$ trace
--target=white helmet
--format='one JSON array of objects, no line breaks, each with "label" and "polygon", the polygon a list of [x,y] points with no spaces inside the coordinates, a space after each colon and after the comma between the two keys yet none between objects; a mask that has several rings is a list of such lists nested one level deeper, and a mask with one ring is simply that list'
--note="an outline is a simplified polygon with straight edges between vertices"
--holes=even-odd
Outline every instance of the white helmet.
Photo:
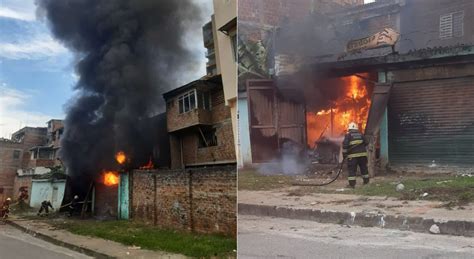
[{"label": "white helmet", "polygon": [[349,130],[358,130],[358,126],[355,122],[351,122],[350,124],[349,122],[348,129]]},{"label": "white helmet", "polygon": [[5,200],[10,201],[11,201],[11,197],[10,199],[9,197]]},{"label": "white helmet", "polygon": [[78,199],[79,198],[77,194],[76,196],[75,194],[74,199]]}]

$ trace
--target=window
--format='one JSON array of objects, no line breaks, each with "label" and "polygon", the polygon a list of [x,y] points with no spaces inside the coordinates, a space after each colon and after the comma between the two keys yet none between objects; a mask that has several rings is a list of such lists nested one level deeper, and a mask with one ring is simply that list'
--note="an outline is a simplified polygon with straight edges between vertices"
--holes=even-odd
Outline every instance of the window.
[{"label": "window", "polygon": [[230,38],[234,61],[237,62],[237,39],[236,34],[233,34]]},{"label": "window", "polygon": [[196,108],[196,91],[194,90],[192,90],[178,97],[179,108],[179,112],[180,114],[188,112]]},{"label": "window", "polygon": [[202,109],[209,110],[211,109],[210,96],[210,92],[200,92],[202,91],[198,92],[198,107]]},{"label": "window", "polygon": [[21,151],[19,150],[14,150],[13,154],[13,158],[15,159],[19,159],[20,157]]},{"label": "window", "polygon": [[200,133],[199,142],[198,148],[203,148],[213,146],[217,146],[218,142],[217,141],[216,130],[214,129],[209,129],[203,130],[199,129],[199,135]]},{"label": "window", "polygon": [[464,11],[458,11],[460,12],[455,12],[442,15],[440,17],[439,31],[439,35],[440,39],[449,39],[455,37],[462,37],[464,33],[463,32],[463,27]]}]

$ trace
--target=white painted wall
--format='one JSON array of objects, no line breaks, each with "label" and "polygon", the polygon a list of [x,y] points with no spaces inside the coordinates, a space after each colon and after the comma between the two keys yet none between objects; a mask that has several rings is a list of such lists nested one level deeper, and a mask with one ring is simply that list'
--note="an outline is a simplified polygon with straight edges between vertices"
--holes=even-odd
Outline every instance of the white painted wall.
[{"label": "white painted wall", "polygon": [[30,206],[35,208],[39,208],[41,206],[41,202],[45,200],[49,200],[52,204],[55,209],[58,209],[61,205],[64,195],[66,180],[61,180],[53,182],[49,180],[33,180],[32,182],[31,193]]}]

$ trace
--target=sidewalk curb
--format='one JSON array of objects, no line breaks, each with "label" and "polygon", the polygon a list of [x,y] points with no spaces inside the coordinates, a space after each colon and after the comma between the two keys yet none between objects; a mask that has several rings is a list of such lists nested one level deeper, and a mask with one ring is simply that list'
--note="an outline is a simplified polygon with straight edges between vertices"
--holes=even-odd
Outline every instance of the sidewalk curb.
[{"label": "sidewalk curb", "polygon": [[10,220],[6,220],[6,223],[26,233],[35,237],[43,240],[50,243],[67,248],[74,251],[96,258],[105,259],[112,258],[116,258],[102,253],[100,253],[90,249],[69,243],[54,238],[23,226],[15,222]]},{"label": "sidewalk curb", "polygon": [[353,225],[365,227],[377,227],[391,229],[407,230],[415,232],[426,233],[430,233],[429,229],[434,224],[438,225],[441,234],[470,237],[474,237],[474,221],[457,221],[453,220],[443,221],[418,217],[388,215],[372,213],[367,213],[343,212],[315,209],[293,208],[276,206],[238,203],[238,213],[244,215],[266,216],[293,219],[315,221],[321,223],[329,223],[336,224]]}]

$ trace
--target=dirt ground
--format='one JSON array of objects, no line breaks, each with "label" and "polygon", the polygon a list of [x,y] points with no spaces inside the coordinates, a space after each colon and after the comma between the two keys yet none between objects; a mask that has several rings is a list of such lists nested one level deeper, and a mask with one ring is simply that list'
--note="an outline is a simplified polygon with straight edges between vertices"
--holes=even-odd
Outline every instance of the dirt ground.
[{"label": "dirt ground", "polygon": [[[335,176],[333,167],[333,174],[330,167],[320,170],[329,173],[317,174],[301,174],[297,175],[271,174],[261,174],[255,170],[239,170],[238,186],[239,190],[275,190],[287,192],[289,196],[300,196],[313,193],[330,193],[353,194],[372,196],[384,196],[395,197],[404,200],[415,200],[420,199],[433,200],[437,200],[445,202],[447,207],[463,205],[474,201],[474,177],[470,176],[461,176],[458,174],[432,174],[391,172],[389,173],[379,174],[375,177],[371,178],[369,185],[363,186],[361,177],[357,177],[357,184],[355,189],[347,188],[347,174],[344,170],[336,181],[326,186],[298,186],[301,184],[305,185],[318,184],[328,182]],[[396,186],[401,183],[405,186],[404,191],[397,191]]]}]

